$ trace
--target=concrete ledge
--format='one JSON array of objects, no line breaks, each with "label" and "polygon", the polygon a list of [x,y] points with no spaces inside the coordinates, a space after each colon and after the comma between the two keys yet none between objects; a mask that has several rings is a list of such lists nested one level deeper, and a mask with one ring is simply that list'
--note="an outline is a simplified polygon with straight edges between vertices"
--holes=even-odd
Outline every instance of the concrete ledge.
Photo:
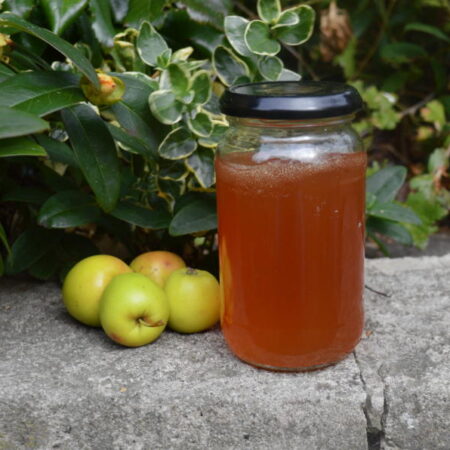
[{"label": "concrete ledge", "polygon": [[2,279],[0,289],[0,449],[34,448],[91,449],[236,449],[240,448],[275,449],[448,449],[450,441],[450,332],[450,255],[442,257],[370,260],[367,264],[366,316],[367,324],[364,337],[356,352],[338,365],[318,372],[294,374],[272,373],[255,369],[236,360],[227,349],[219,330],[188,336],[167,332],[154,344],[136,349],[124,349],[109,341],[100,330],[87,328],[73,321],[63,308],[58,287],[52,283],[41,284]]}]

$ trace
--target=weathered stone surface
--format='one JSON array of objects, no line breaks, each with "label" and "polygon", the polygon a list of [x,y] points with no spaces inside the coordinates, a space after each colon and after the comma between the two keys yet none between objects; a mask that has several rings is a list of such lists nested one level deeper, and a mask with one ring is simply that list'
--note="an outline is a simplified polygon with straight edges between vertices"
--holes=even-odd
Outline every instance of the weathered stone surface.
[{"label": "weathered stone surface", "polygon": [[381,449],[450,449],[450,255],[442,257],[406,258],[393,260],[381,259],[368,262],[366,282],[370,288],[383,292],[386,296],[367,291],[366,302],[366,335],[357,348],[355,354],[368,395],[366,409],[372,438],[379,437]]},{"label": "weathered stone surface", "polygon": [[166,332],[153,345],[127,350],[114,344],[101,331],[78,324],[65,313],[57,285],[0,279],[0,449],[12,448],[114,449],[236,449],[243,448],[353,450],[376,449],[450,449],[450,359],[450,257],[443,257],[367,261],[367,276],[366,305],[367,324],[364,336],[355,353],[336,366],[317,372],[295,374],[273,373],[255,369],[235,359],[228,350],[218,330],[187,336]]},{"label": "weathered stone surface", "polygon": [[365,399],[358,368],[352,355],[337,366],[315,373],[294,374],[272,373],[255,369],[235,359],[228,351],[218,330],[196,335],[184,336],[166,331],[153,345],[127,350],[114,344],[100,330],[85,327],[69,318],[62,305],[58,288],[52,284],[33,284],[2,281],[0,292],[0,448],[125,449],[157,448],[208,449],[236,448],[367,449],[365,421],[362,405]]}]

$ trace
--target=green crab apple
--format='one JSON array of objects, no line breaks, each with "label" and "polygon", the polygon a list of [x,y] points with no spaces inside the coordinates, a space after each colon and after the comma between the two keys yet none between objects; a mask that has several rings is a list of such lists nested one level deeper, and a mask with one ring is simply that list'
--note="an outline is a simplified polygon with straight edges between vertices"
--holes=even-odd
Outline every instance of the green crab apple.
[{"label": "green crab apple", "polygon": [[133,271],[144,274],[159,285],[159,286],[164,287],[166,281],[172,272],[177,269],[182,268],[186,266],[182,258],[175,254],[167,251],[149,251],[138,256],[129,264]]},{"label": "green crab apple", "polygon": [[220,315],[219,284],[217,280],[213,275],[206,271],[189,268],[182,268],[172,272],[166,283],[165,288],[170,308],[169,327],[173,330],[182,333],[194,333],[202,331],[212,327],[218,322]]},{"label": "green crab apple", "polygon": [[95,255],[86,258],[78,262],[68,273],[64,281],[62,291],[64,305],[71,316],[81,322],[87,325],[96,327],[100,327],[99,310],[99,302],[104,290],[110,281],[117,275],[128,272],[132,272],[131,268],[120,259],[110,255]]},{"label": "green crab apple", "polygon": [[106,288],[100,302],[100,319],[101,325],[106,334],[115,342],[128,347],[136,347],[148,344],[157,339],[164,330],[167,324],[169,316],[169,305],[164,290],[143,274],[135,273],[125,273],[115,277]]}]

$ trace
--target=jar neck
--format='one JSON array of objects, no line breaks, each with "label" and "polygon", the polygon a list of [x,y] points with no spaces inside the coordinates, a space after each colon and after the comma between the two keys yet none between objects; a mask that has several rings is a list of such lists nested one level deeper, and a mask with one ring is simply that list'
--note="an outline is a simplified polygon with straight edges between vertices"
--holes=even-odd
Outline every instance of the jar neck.
[{"label": "jar neck", "polygon": [[239,127],[260,128],[304,128],[327,127],[341,126],[350,125],[355,115],[350,115],[327,118],[322,118],[303,120],[274,120],[270,119],[248,118],[236,117],[228,116],[227,119],[231,126]]}]

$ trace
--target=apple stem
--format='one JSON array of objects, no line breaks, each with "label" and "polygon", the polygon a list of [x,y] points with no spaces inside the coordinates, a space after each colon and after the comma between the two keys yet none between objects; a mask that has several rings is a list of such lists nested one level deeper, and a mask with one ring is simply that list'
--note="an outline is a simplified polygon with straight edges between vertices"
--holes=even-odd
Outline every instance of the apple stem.
[{"label": "apple stem", "polygon": [[137,320],[139,324],[148,327],[158,327],[163,326],[165,325],[164,321],[160,320],[156,322],[152,321],[148,319],[145,319],[141,317],[142,318],[138,318]]},{"label": "apple stem", "polygon": [[197,270],[193,268],[187,267],[189,268],[187,268],[185,273],[188,275],[195,275],[197,274]]}]

